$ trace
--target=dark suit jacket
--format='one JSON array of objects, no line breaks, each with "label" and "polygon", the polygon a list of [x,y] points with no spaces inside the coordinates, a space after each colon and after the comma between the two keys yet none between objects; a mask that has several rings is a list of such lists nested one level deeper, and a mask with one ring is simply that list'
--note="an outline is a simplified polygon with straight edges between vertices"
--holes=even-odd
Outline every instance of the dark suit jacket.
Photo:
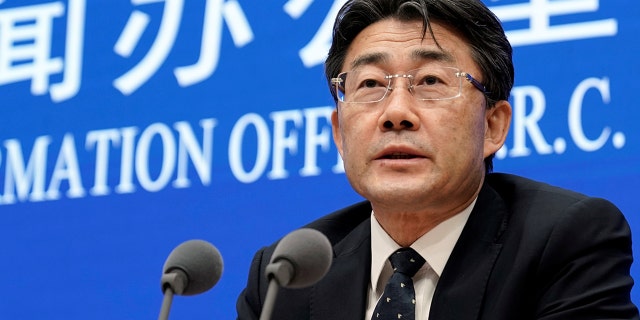
[{"label": "dark suit jacket", "polygon": [[[629,274],[632,261],[630,228],[620,211],[608,201],[590,197],[512,175],[490,174],[486,179],[472,212],[438,282],[430,312],[430,320],[450,319],[455,320],[485,319],[490,320],[561,319],[639,319],[638,311],[629,298],[633,281]],[[331,320],[347,319],[351,320],[364,319],[370,273],[370,203],[363,202],[324,217],[306,226],[324,232],[333,245],[334,259],[331,268],[325,277],[312,287],[301,289],[280,289],[272,317],[276,320],[326,319]],[[237,303],[238,320],[258,319],[268,286],[264,271],[276,244],[259,251],[253,260],[246,289],[241,294]]]}]

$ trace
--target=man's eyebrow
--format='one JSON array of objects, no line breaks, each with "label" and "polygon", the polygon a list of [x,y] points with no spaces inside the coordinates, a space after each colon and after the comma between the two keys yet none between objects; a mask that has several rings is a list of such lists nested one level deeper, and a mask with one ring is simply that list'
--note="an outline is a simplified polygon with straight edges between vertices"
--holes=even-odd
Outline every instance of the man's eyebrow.
[{"label": "man's eyebrow", "polygon": [[352,61],[350,65],[351,69],[356,69],[356,68],[364,65],[377,64],[384,64],[387,60],[388,62],[388,54],[384,53],[368,53],[370,54],[365,54],[358,57],[354,60]]},{"label": "man's eyebrow", "polygon": [[453,57],[450,53],[443,51],[427,50],[419,49],[412,52],[412,58],[417,61],[424,60],[435,61],[454,62],[455,59]]},{"label": "man's eyebrow", "polygon": [[[443,51],[419,49],[412,52],[412,59],[418,61],[435,61],[454,62],[454,57],[450,53]],[[350,67],[351,69],[355,69],[359,67],[364,65],[379,64],[385,64],[389,59],[389,55],[386,53],[379,52],[375,53],[372,53],[361,55],[351,62]]]}]

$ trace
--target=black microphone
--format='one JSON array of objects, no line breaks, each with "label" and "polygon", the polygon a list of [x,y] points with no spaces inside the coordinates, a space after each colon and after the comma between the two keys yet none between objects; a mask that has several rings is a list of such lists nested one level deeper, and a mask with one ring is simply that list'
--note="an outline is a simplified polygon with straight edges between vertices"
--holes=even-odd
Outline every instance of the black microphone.
[{"label": "black microphone", "polygon": [[271,258],[270,262],[265,271],[266,275],[269,280],[269,284],[260,318],[260,320],[269,320],[271,316],[277,293],[280,286],[287,288],[304,288],[312,285],[325,276],[332,262],[333,254],[332,246],[325,235],[315,229],[303,228],[294,231],[285,236],[277,245]]},{"label": "black microphone", "polygon": [[184,295],[193,295],[205,292],[214,286],[220,279],[223,269],[223,260],[218,250],[211,244],[202,240],[189,240],[179,245],[171,251],[163,267],[163,274],[161,278],[161,287],[164,297],[158,320],[164,320],[168,319],[170,309],[173,297],[173,294]]}]

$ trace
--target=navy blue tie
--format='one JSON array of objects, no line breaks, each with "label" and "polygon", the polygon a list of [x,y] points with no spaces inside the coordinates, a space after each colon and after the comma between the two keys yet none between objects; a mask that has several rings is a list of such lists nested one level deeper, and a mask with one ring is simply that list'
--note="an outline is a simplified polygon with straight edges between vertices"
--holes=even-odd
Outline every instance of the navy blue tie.
[{"label": "navy blue tie", "polygon": [[389,258],[394,271],[385,288],[382,296],[378,302],[372,316],[372,320],[389,320],[394,319],[411,320],[415,320],[415,292],[412,278],[420,268],[424,265],[425,261],[416,251],[410,248],[401,248],[392,254]]}]

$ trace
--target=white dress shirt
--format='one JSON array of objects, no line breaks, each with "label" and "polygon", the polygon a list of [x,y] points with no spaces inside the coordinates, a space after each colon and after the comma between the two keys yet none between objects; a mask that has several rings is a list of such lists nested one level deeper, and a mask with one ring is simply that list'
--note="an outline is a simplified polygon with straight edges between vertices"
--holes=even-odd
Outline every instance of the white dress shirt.
[{"label": "white dress shirt", "polygon": [[[416,315],[415,320],[428,320],[431,303],[438,280],[475,204],[476,199],[469,206],[459,213],[441,223],[414,242],[411,247],[421,255],[426,261],[425,265],[421,268],[413,278],[416,295]],[[384,230],[375,218],[376,213],[372,212],[371,225],[371,250],[372,254],[371,273],[371,278],[369,286],[368,305],[365,319],[370,320],[378,300],[383,292],[387,282],[393,272],[388,257],[400,247]]]}]

